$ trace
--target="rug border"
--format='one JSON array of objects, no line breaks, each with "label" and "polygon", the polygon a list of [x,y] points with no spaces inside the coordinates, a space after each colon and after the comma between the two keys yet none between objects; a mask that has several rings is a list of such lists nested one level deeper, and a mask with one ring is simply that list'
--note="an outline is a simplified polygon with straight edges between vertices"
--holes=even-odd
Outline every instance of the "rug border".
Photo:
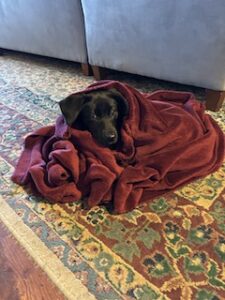
[{"label": "rug border", "polygon": [[[74,300],[79,299],[92,300],[96,299],[94,295],[90,293],[86,287],[77,279],[71,271],[66,268],[63,264],[44,244],[32,231],[29,227],[27,227],[19,217],[7,203],[0,194],[0,219],[16,239],[20,244],[28,253],[38,265],[49,277],[59,290],[69,299]],[[80,291],[78,296],[77,291]]]}]

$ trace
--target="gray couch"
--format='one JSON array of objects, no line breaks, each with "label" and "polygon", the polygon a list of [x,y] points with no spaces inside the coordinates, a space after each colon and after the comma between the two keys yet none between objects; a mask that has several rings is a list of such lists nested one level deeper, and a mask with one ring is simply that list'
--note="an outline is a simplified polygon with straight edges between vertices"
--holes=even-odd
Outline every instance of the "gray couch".
[{"label": "gray couch", "polygon": [[84,25],[82,8],[80,0],[0,0],[0,48],[15,50],[58,58],[73,61],[84,63],[87,63],[87,55],[86,46]]},{"label": "gray couch", "polygon": [[[88,63],[93,66],[95,78],[101,79],[100,67],[104,67],[176,82],[203,87],[207,89],[208,107],[215,110],[220,107],[225,96],[225,0],[89,0],[20,0],[14,1],[0,0],[0,47],[55,57],[83,63]],[[89,68],[86,64],[84,69],[88,75]]]},{"label": "gray couch", "polygon": [[[109,68],[171,81],[203,87],[211,90],[206,93],[209,98],[208,107],[217,109],[221,106],[225,88],[225,0],[109,0],[81,0],[84,13],[88,54],[89,61],[91,65]],[[101,73],[96,71],[97,76]]]}]

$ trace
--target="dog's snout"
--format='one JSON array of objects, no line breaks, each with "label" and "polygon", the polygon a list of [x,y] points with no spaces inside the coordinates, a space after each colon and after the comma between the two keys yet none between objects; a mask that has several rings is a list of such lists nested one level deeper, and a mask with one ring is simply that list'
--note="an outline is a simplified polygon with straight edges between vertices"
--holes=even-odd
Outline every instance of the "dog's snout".
[{"label": "dog's snout", "polygon": [[115,133],[109,133],[111,134],[107,135],[107,138],[111,140],[111,139],[115,139],[116,136]]},{"label": "dog's snout", "polygon": [[108,142],[111,143],[116,142],[117,138],[117,136],[115,132],[111,131],[104,131],[104,135]]}]

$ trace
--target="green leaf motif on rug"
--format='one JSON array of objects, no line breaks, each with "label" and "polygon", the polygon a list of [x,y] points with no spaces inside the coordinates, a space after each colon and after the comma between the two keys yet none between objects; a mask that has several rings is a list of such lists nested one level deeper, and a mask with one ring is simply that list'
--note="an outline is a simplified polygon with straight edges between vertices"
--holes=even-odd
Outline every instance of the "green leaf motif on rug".
[{"label": "green leaf motif on rug", "polygon": [[173,258],[178,259],[181,257],[186,255],[190,253],[191,249],[187,246],[183,245],[181,245],[175,248],[170,247],[166,247],[167,250]]},{"label": "green leaf motif on rug", "polygon": [[201,253],[196,253],[192,258],[186,257],[185,256],[184,263],[184,268],[186,272],[191,273],[201,273],[205,272],[205,268],[203,264],[203,259],[201,255]]},{"label": "green leaf motif on rug", "polygon": [[169,222],[165,224],[165,230],[164,228],[165,234],[165,236],[169,243],[175,245],[181,240],[181,238],[179,234],[179,227],[175,224],[171,222]]},{"label": "green leaf motif on rug", "polygon": [[104,209],[100,207],[94,207],[94,208],[90,210],[87,214],[86,219],[87,222],[93,226],[95,226],[104,222],[106,217],[105,214],[105,209]]},{"label": "green leaf motif on rug", "polygon": [[160,199],[156,199],[151,203],[150,203],[149,207],[152,211],[161,215],[165,214],[169,208],[170,206],[164,198],[158,198]]},{"label": "green leaf motif on rug", "polygon": [[143,264],[146,272],[150,275],[157,278],[158,277],[163,277],[166,275],[175,273],[167,257],[160,253],[155,253],[153,257],[145,257],[144,261],[143,259]]},{"label": "green leaf motif on rug", "polygon": [[218,278],[219,270],[220,272],[218,265],[215,261],[211,260],[210,260],[208,268],[208,270],[207,274],[209,278],[209,284],[216,287],[225,289],[225,282]]},{"label": "green leaf motif on rug", "polygon": [[209,284],[216,287],[225,289],[225,283],[221,280],[217,278],[210,278],[209,280]]},{"label": "green leaf motif on rug", "polygon": [[1,159],[0,162],[0,175],[3,176],[9,172],[10,171],[10,167],[9,166],[5,161]]},{"label": "green leaf motif on rug", "polygon": [[132,295],[135,299],[142,300],[147,300],[152,299],[150,300],[160,299],[157,297],[159,297],[156,293],[147,286],[145,286],[138,288],[134,289],[134,290],[132,294]]},{"label": "green leaf motif on rug", "polygon": [[225,234],[225,207],[222,203],[222,202],[219,201],[217,202],[213,205],[213,209],[210,213],[210,214],[217,222],[219,229],[223,231]]},{"label": "green leaf motif on rug", "polygon": [[194,299],[199,300],[219,300],[219,299],[214,292],[203,289],[201,290],[199,290],[196,295],[196,298]]},{"label": "green leaf motif on rug", "polygon": [[137,244],[138,241],[144,244],[145,248],[151,249],[155,242],[160,242],[161,238],[160,234],[154,230],[150,227],[148,222],[140,228],[136,227],[132,228],[128,228],[124,225],[117,221],[113,221],[115,222],[111,222],[109,230],[102,231],[102,233],[108,238],[116,240],[117,242],[112,248],[115,252],[130,262],[132,261],[134,256],[140,257],[141,254],[139,246]]},{"label": "green leaf motif on rug", "polygon": [[215,278],[217,275],[219,270],[218,265],[215,261],[211,260],[210,260],[208,268],[207,276],[210,278]]},{"label": "green leaf motif on rug", "polygon": [[130,239],[126,239],[125,241],[118,243],[113,246],[113,251],[114,251],[118,254],[122,256],[122,257],[126,259],[130,262],[132,262],[134,256],[136,256],[140,258],[140,254],[141,255],[139,247],[136,245],[135,241],[134,241]]},{"label": "green leaf motif on rug", "polygon": [[120,242],[124,241],[126,235],[129,231],[130,230],[121,223],[121,222],[116,221],[109,223],[109,230],[104,231],[104,235],[108,238],[116,240]]},{"label": "green leaf motif on rug", "polygon": [[147,224],[147,225],[140,230],[137,235],[136,239],[144,244],[146,248],[151,249],[153,246],[155,242],[159,242],[161,241],[161,237],[159,233],[153,229]]},{"label": "green leaf motif on rug", "polygon": [[127,213],[122,216],[119,216],[119,218],[120,218],[127,221],[128,222],[132,224],[133,224],[137,225],[138,223],[138,221],[137,221],[139,217],[140,217],[144,214],[140,211],[141,210],[135,209],[134,210]]},{"label": "green leaf motif on rug", "polygon": [[216,244],[215,248],[214,248],[217,254],[222,261],[225,262],[225,238],[221,236],[220,235],[218,243]]},{"label": "green leaf motif on rug", "polygon": [[188,240],[195,244],[202,245],[208,243],[211,238],[212,229],[211,228],[204,225],[202,225],[191,229],[188,235]]}]

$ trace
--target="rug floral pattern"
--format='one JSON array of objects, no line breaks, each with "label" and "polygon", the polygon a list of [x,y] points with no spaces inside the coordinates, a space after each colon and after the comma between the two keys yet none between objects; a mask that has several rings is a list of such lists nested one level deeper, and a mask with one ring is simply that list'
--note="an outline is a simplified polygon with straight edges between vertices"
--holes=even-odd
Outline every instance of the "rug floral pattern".
[{"label": "rug floral pattern", "polygon": [[[121,215],[115,215],[111,213],[111,207],[98,206],[87,211],[82,208],[81,201],[76,203],[61,205],[49,205],[44,199],[36,197],[10,181],[10,177],[22,148],[24,138],[27,134],[44,125],[53,124],[59,112],[56,96],[59,92],[56,88],[48,86],[48,93],[30,89],[27,83],[15,82],[16,78],[12,78],[12,74],[3,69],[5,73],[0,78],[0,173],[1,193],[5,200],[23,221],[62,262],[68,268],[74,273],[97,299],[135,299],[146,300],[151,299],[214,300],[225,299],[225,165],[215,173],[205,178],[192,183],[177,191],[143,204],[131,212]],[[225,108],[218,113],[211,113],[225,130]],[[86,87],[90,81],[77,74],[78,86]],[[72,92],[71,81],[66,91]],[[28,65],[20,67],[29,71]],[[4,63],[0,62],[0,68]]]}]

